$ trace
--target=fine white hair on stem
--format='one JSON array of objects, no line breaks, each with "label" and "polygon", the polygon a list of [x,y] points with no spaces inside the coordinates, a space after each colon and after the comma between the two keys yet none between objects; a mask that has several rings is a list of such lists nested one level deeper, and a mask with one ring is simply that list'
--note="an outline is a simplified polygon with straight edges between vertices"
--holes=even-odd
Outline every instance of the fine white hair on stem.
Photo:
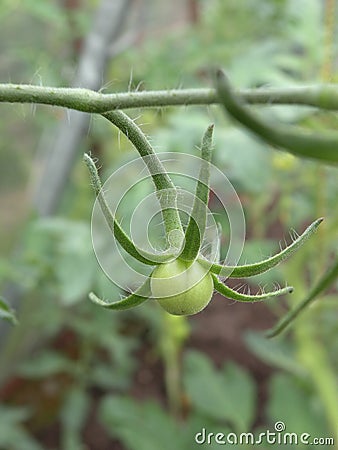
[{"label": "fine white hair on stem", "polygon": [[33,102],[30,106],[30,111],[32,116],[34,117],[36,114],[37,105],[34,103]]},{"label": "fine white hair on stem", "polygon": [[130,75],[128,83],[128,92],[131,92],[132,91],[132,87],[133,73],[133,68],[131,68],[130,73]]},{"label": "fine white hair on stem", "polygon": [[66,110],[66,115],[68,123],[69,126],[71,123],[71,117],[70,119],[71,114],[71,110],[67,109]]},{"label": "fine white hair on stem", "polygon": [[118,130],[118,136],[117,134],[118,140],[118,147],[120,151],[121,149],[121,130]]},{"label": "fine white hair on stem", "polygon": [[91,134],[94,122],[94,116],[91,114],[89,117],[89,121],[88,126],[86,132],[86,137],[88,138]]},{"label": "fine white hair on stem", "polygon": [[41,67],[39,67],[34,73],[32,77],[31,76],[30,84],[33,84],[34,79],[37,78],[38,80],[38,85],[42,87],[43,85],[42,78],[40,73],[41,69]]},{"label": "fine white hair on stem", "polygon": [[113,79],[112,79],[104,83],[98,91],[98,93],[103,93],[104,90],[106,90],[115,83],[119,81],[118,80],[117,78]]},{"label": "fine white hair on stem", "polygon": [[293,242],[299,238],[299,235],[295,229],[291,228],[289,232],[292,242]]},{"label": "fine white hair on stem", "polygon": [[137,120],[139,120],[142,116],[141,112],[140,114],[130,119],[137,125],[140,126],[140,124],[137,124]]},{"label": "fine white hair on stem", "polygon": [[135,89],[133,90],[136,92],[138,92],[140,88],[144,83],[144,82],[142,79],[137,85]]}]

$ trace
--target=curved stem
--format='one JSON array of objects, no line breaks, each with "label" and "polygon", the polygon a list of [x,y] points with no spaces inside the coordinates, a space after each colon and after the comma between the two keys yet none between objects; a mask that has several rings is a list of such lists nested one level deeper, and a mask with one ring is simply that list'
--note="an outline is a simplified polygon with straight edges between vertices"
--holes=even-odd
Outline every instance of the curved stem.
[{"label": "curved stem", "polygon": [[222,295],[230,299],[231,299],[243,302],[254,302],[263,300],[268,298],[282,295],[293,292],[293,287],[287,287],[273,291],[255,295],[243,294],[231,289],[220,281],[218,279],[216,275],[212,274],[213,279],[214,283],[214,288]]},{"label": "curved stem", "polygon": [[315,285],[303,301],[302,301],[294,308],[287,313],[277,324],[277,325],[267,332],[266,336],[270,338],[274,337],[281,333],[285,328],[291,324],[306,307],[310,305],[312,301],[316,299],[316,297],[326,289],[337,279],[338,275],[338,256],[333,265],[320,279]]},{"label": "curved stem", "polygon": [[148,265],[154,265],[166,261],[173,256],[167,252],[162,255],[156,255],[137,248],[115,218],[112,213],[103,194],[101,182],[94,162],[88,154],[84,154],[83,159],[88,169],[93,187],[100,205],[102,212],[111,231],[123,249],[136,259],[141,262]]},{"label": "curved stem", "polygon": [[207,267],[215,274],[232,278],[246,278],[263,273],[271,269],[294,253],[300,246],[304,244],[309,237],[314,233],[324,218],[319,218],[306,228],[306,230],[296,239],[292,243],[279,253],[261,262],[239,266],[229,266],[218,264],[212,264],[208,261],[201,258],[198,260],[203,266]]},{"label": "curved stem", "polygon": [[[177,195],[176,188],[148,140],[142,131],[131,118],[121,111],[110,111],[102,115],[117,127],[133,144],[139,153],[147,167],[152,177],[161,206],[167,237],[173,230],[180,230],[180,234],[173,234],[173,236],[182,237],[183,231],[176,205],[176,201]],[[181,237],[176,243],[178,248],[181,246],[182,240]]]},{"label": "curved stem", "polygon": [[319,160],[329,163],[338,163],[338,133],[334,132],[328,132],[324,133],[295,131],[289,126],[285,126],[275,123],[269,123],[257,116],[237,98],[232,89],[228,80],[222,71],[218,71],[217,86],[220,97],[224,107],[231,116],[259,137],[269,143],[282,148],[297,156],[313,158]]},{"label": "curved stem", "polygon": [[202,159],[195,192],[195,196],[192,211],[185,234],[185,244],[180,257],[187,261],[193,261],[199,253],[205,231],[207,215],[207,209],[209,197],[210,166],[212,151],[212,137],[214,125],[210,125],[203,136],[201,148],[201,155]]}]

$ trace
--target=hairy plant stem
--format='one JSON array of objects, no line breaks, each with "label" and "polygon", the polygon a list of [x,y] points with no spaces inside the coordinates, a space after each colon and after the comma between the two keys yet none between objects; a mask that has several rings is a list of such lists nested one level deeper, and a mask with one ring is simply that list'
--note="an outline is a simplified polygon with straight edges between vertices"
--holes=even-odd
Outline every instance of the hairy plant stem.
[{"label": "hairy plant stem", "polygon": [[[126,92],[105,94],[87,89],[79,88],[67,88],[38,86],[25,84],[9,84],[0,83],[0,102],[44,104],[64,107],[90,113],[102,113],[117,109],[122,109],[192,105],[208,105],[221,103],[215,89],[206,88],[190,89],[181,89],[135,92]],[[283,104],[311,106],[327,110],[338,110],[338,86],[334,84],[324,84],[318,85],[282,88],[272,88],[244,89],[236,91],[237,95],[245,102],[251,104]]]},{"label": "hairy plant stem", "polygon": [[246,106],[234,92],[226,76],[222,71],[217,71],[217,86],[220,98],[224,107],[230,116],[254,134],[268,143],[274,146],[279,147],[297,156],[317,159],[323,162],[334,164],[338,163],[338,132],[330,131],[321,133],[298,130],[286,125],[282,125],[278,123],[272,123],[263,119],[259,116],[253,113],[251,109]]},{"label": "hairy plant stem", "polygon": [[[160,203],[167,236],[170,236],[170,242],[175,247],[180,248],[183,238],[183,231],[176,204],[177,196],[176,188],[150,143],[142,131],[132,119],[122,111],[110,111],[102,115],[118,128],[133,144],[141,156],[151,175],[155,186],[157,195]],[[179,233],[174,232],[179,229]]]}]

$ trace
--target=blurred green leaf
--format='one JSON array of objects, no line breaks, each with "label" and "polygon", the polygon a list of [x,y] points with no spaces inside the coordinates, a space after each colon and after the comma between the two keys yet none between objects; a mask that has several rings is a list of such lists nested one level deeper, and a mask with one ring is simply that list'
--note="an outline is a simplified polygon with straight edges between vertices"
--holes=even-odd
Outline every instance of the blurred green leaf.
[{"label": "blurred green leaf", "polygon": [[55,275],[59,285],[62,303],[66,305],[70,305],[86,297],[93,283],[94,275],[97,268],[95,259],[93,255],[89,225],[83,222],[78,222],[67,220],[53,219],[42,223],[42,228],[48,235],[52,235],[56,241],[56,247],[54,256],[55,260],[53,267]]},{"label": "blurred green leaf", "polygon": [[76,254],[75,252],[72,254],[67,252],[67,253],[60,255],[55,268],[56,275],[59,285],[62,303],[67,306],[71,305],[81,300],[85,299],[87,300],[88,293],[93,285],[94,280],[95,270],[100,270],[95,267],[95,261],[91,254]]},{"label": "blurred green leaf", "polygon": [[28,409],[4,405],[0,405],[0,448],[6,450],[43,450],[43,448],[26,430],[23,423],[30,415]]},{"label": "blurred green leaf", "polygon": [[17,321],[14,310],[13,311],[3,297],[0,297],[0,318],[9,322],[13,325],[17,325],[18,322]]},{"label": "blurred green leaf", "polygon": [[121,439],[128,449],[135,450],[172,450],[173,448],[184,449],[184,436],[172,417],[168,415],[162,410],[160,406],[153,402],[138,403],[131,398],[106,396],[101,404],[99,413],[100,419],[111,436]]},{"label": "blurred green leaf", "polygon": [[188,114],[183,111],[174,111],[168,118],[168,122],[165,126],[155,131],[154,136],[155,145],[158,146],[160,151],[191,153],[195,153],[195,147],[200,145],[203,133],[210,123],[210,118],[203,111],[191,109],[193,110]]},{"label": "blurred green leaf", "polygon": [[[99,413],[100,419],[110,435],[121,440],[128,450],[144,450],[173,449],[188,450],[201,448],[206,449],[217,450],[220,446],[215,442],[214,437],[217,433],[221,432],[225,434],[232,430],[225,424],[220,427],[204,416],[197,414],[194,410],[185,421],[181,423],[177,422],[172,416],[157,404],[151,401],[143,402],[137,402],[135,399],[117,396],[106,396],[103,400],[100,406]],[[205,442],[197,443],[195,438],[198,433],[203,433],[198,437],[201,441],[204,437]],[[212,434],[213,438],[208,442],[208,433]],[[235,450],[240,447],[232,446]]]},{"label": "blurred green leaf", "polygon": [[305,376],[306,373],[302,366],[298,363],[294,355],[294,350],[292,345],[285,341],[268,339],[257,332],[249,331],[244,334],[245,343],[252,352],[266,363],[295,375],[301,376]]},{"label": "blurred green leaf", "polygon": [[129,387],[132,375],[137,365],[137,361],[134,356],[134,352],[138,347],[139,343],[136,337],[124,335],[120,333],[121,321],[121,316],[96,307],[89,302],[81,305],[81,309],[77,311],[77,315],[71,318],[67,326],[74,330],[81,340],[96,349],[100,349],[100,352],[94,352],[91,357],[92,363],[91,369],[88,373],[88,380],[91,384],[104,388],[114,388],[120,390],[124,390]]},{"label": "blurred green leaf", "polygon": [[294,432],[299,435],[302,433],[308,433],[313,437],[321,437],[325,436],[330,437],[325,421],[325,414],[321,404],[312,391],[311,386],[303,385],[298,382],[293,378],[284,374],[278,374],[273,377],[271,381],[269,390],[270,396],[269,402],[267,408],[267,414],[271,422],[284,421],[286,428],[285,432]]},{"label": "blurred green leaf", "polygon": [[95,365],[91,370],[90,376],[90,380],[93,385],[105,390],[116,389],[120,391],[127,389],[130,385],[131,379],[131,375],[130,370],[125,370],[125,368],[117,366],[114,367],[111,363],[104,364],[103,362],[98,361]]},{"label": "blurred green leaf", "polygon": [[40,20],[46,21],[53,25],[57,22],[58,26],[61,26],[61,24],[66,25],[66,15],[64,9],[56,3],[51,2],[47,2],[43,0],[25,0],[24,4],[24,8],[26,8],[26,12],[34,16]]},{"label": "blurred green leaf", "polygon": [[47,350],[45,350],[38,355],[29,359],[19,365],[18,372],[22,375],[29,378],[41,378],[46,377],[62,372],[68,372],[72,370],[72,361],[62,355],[62,354]]},{"label": "blurred green leaf", "polygon": [[69,450],[80,450],[85,448],[82,444],[82,439],[81,432],[88,416],[90,405],[90,399],[86,392],[80,387],[75,387],[68,392],[60,414],[62,425],[62,434],[63,448]]},{"label": "blurred green leaf", "polygon": [[271,165],[271,153],[268,148],[237,128],[219,130],[215,132],[215,156],[216,164],[221,166],[231,181],[238,183],[241,188],[250,192],[258,194],[266,190],[269,181],[272,168]]},{"label": "blurred green leaf", "polygon": [[190,398],[191,403],[199,413],[215,420],[226,421],[232,425],[236,431],[241,432],[248,431],[253,423],[255,411],[255,384],[248,374],[238,366],[233,363],[229,363],[225,364],[222,370],[216,370],[208,358],[202,354],[191,350],[185,357],[185,371],[184,382],[186,391]]},{"label": "blurred green leaf", "polygon": [[67,306],[71,305],[85,298],[93,285],[97,268],[97,264],[93,253],[89,225],[85,222],[75,221],[54,217],[52,218],[41,218],[32,222],[26,231],[24,243],[23,257],[19,264],[19,270],[21,270],[21,282],[27,289],[42,288],[53,283],[60,296],[60,302]]}]

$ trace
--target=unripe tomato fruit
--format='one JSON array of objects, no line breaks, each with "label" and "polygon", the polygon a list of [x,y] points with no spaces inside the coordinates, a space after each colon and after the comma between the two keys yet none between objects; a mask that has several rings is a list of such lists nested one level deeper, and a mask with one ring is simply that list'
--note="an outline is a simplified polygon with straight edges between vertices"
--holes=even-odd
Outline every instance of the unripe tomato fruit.
[{"label": "unripe tomato fruit", "polygon": [[161,306],[169,313],[175,315],[190,315],[198,313],[206,307],[212,298],[213,290],[213,281],[210,273],[196,261],[192,263],[190,263],[177,259],[169,263],[162,264],[155,268],[151,277],[151,288],[152,294],[158,301]]}]

